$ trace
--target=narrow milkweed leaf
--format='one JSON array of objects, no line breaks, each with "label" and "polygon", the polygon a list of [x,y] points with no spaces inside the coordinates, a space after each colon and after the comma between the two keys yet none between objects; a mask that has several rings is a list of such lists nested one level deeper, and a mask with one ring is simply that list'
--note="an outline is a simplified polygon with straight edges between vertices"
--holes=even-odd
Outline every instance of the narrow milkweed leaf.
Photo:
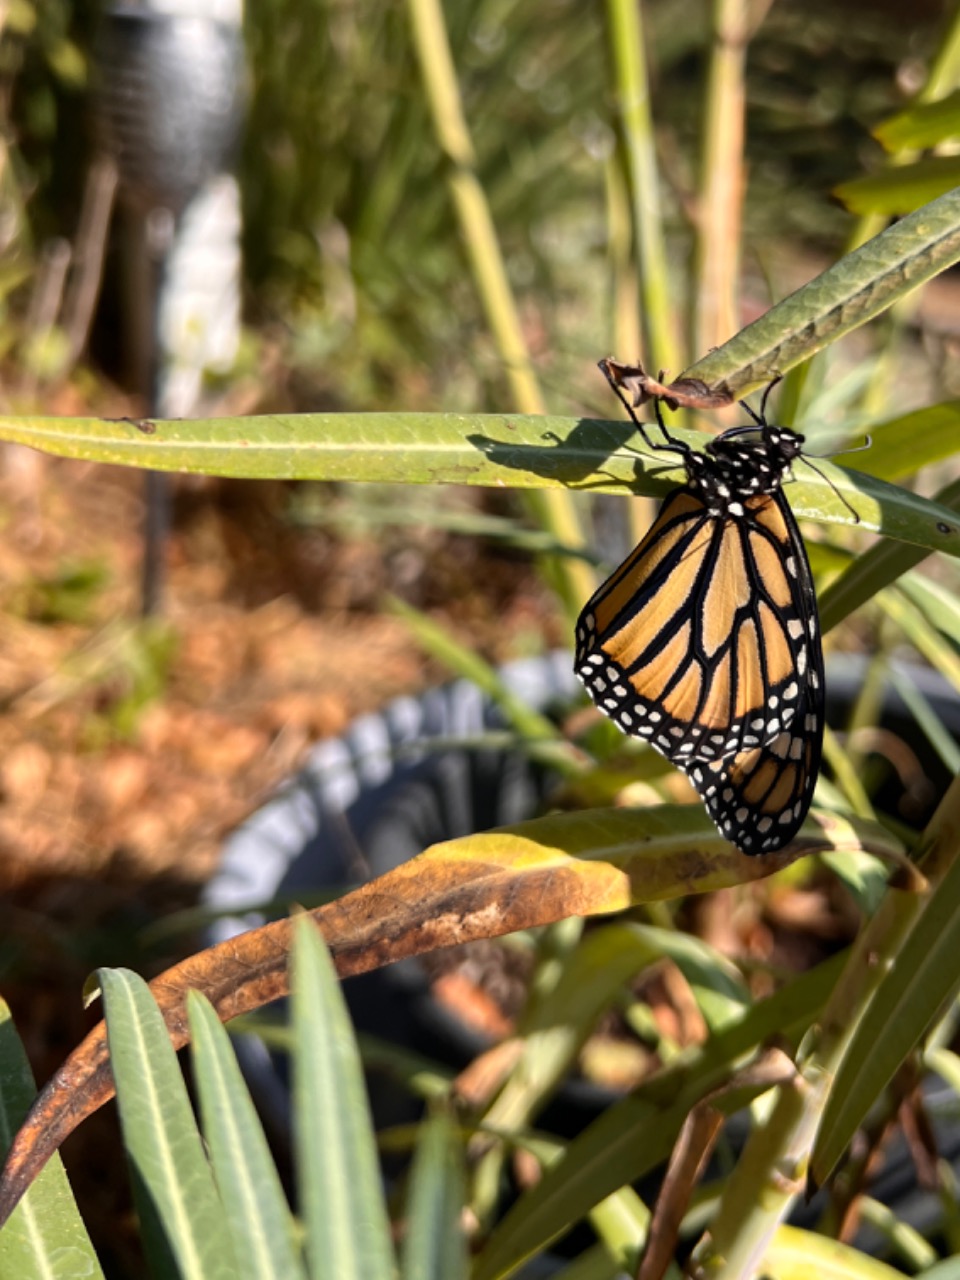
[{"label": "narrow milkweed leaf", "polygon": [[[537,1185],[528,1191],[496,1227],[474,1264],[474,1280],[488,1280],[509,1275],[588,1214],[594,1206],[626,1184],[636,1180],[667,1159],[686,1113],[707,1094],[722,1085],[756,1053],[756,1046],[774,1035],[795,1042],[808,1030],[836,982],[846,957],[836,956],[745,1011],[741,1019],[710,1038],[704,1045],[684,1051],[658,1076],[613,1105],[568,1145],[563,1157],[550,1162]],[[718,1108],[726,1114],[749,1098],[730,1094],[718,1101]]]},{"label": "narrow milkweed leaf", "polygon": [[837,338],[878,315],[917,286],[960,259],[960,189],[956,189],[910,213],[771,308],[728,341],[684,371],[685,376],[698,378],[714,389],[722,384],[739,396],[789,371]]},{"label": "narrow milkweed leaf", "polygon": [[227,1280],[238,1275],[226,1216],[213,1179],[179,1065],[157,1003],[143,979],[126,969],[101,969],[99,973],[111,1070],[115,1079],[121,1125],[145,1234],[171,1257],[173,1272],[186,1280]]},{"label": "narrow milkweed leaf", "polygon": [[438,1111],[423,1124],[414,1160],[407,1204],[407,1230],[402,1253],[402,1280],[465,1280],[468,1273],[468,1256],[462,1218],[466,1197],[466,1182],[463,1151],[456,1127],[446,1113]]},{"label": "narrow milkweed leaf", "polygon": [[294,1137],[300,1201],[310,1273],[315,1276],[336,1276],[338,1280],[366,1280],[370,1277],[389,1279],[396,1271],[375,1140],[360,1055],[339,982],[321,933],[304,912],[293,920],[292,1028],[293,1032],[293,1106],[297,1119]]},{"label": "narrow milkweed leaf", "polygon": [[294,1239],[291,1215],[265,1135],[227,1034],[209,1002],[197,992],[189,992],[187,999],[193,1050],[193,1074],[199,1096],[205,1140],[236,1252],[237,1280],[303,1280],[304,1274]]},{"label": "narrow milkweed leaf", "polygon": [[870,446],[857,455],[857,466],[860,471],[888,481],[895,481],[914,474],[923,467],[956,456],[960,436],[960,400],[952,400],[913,411],[890,420],[869,426]]},{"label": "narrow milkweed leaf", "polygon": [[895,965],[888,970],[847,1045],[828,1098],[811,1159],[811,1172],[818,1186],[823,1184],[852,1138],[858,1125],[908,1053],[914,1048],[946,1002],[956,993],[960,980],[955,960],[960,944],[960,860],[955,860],[924,906],[899,954]]},{"label": "narrow milkweed leaf", "polygon": [[930,156],[911,163],[889,167],[872,174],[845,182],[834,188],[833,193],[852,213],[896,215],[910,212],[954,190],[960,183],[960,156]]},{"label": "narrow milkweed leaf", "polygon": [[878,123],[872,130],[873,134],[888,151],[913,150],[925,150],[949,139],[960,137],[960,89],[936,101],[916,103]]},{"label": "narrow milkweed leaf", "polygon": [[[20,1280],[45,1280],[52,1276],[80,1276],[102,1280],[103,1274],[77,1208],[60,1157],[56,1156],[43,1171],[0,1234],[0,1276],[16,1277]],[[35,1097],[36,1090],[24,1048],[17,1035],[8,1006],[0,1000],[0,1145],[6,1150]]]},{"label": "narrow milkweed leaf", "polygon": [[[820,595],[818,604],[822,630],[826,632],[836,625],[852,612],[877,596],[882,588],[897,580],[925,558],[922,548],[884,540],[857,557]],[[958,520],[957,509],[960,505],[960,481],[954,481],[939,492],[938,501],[953,512],[951,519],[955,524]]]},{"label": "narrow milkweed leaf", "polygon": [[[148,436],[126,421],[34,417],[0,418],[0,438],[66,457],[147,468],[237,477],[472,484],[523,489],[565,487],[601,492],[657,495],[684,478],[681,467],[664,468],[662,456],[622,448],[632,440],[633,430],[623,422],[533,416],[345,413],[153,422]],[[950,554],[960,555],[960,526],[934,503],[867,475],[818,461],[818,472],[798,466],[798,482],[790,487],[790,503],[798,516],[859,527]],[[674,429],[677,437],[702,450],[712,437],[705,433]],[[957,258],[960,254],[960,199],[958,195]]]}]

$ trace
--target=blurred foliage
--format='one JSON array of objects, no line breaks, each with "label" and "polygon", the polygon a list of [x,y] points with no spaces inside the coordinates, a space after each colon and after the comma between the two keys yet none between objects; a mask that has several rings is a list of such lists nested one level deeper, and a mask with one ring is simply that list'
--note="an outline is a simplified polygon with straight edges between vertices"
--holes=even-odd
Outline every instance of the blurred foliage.
[{"label": "blurred foliage", "polygon": [[16,144],[11,156],[23,197],[40,196],[30,204],[30,224],[41,234],[74,230],[72,226],[59,223],[64,211],[57,203],[69,191],[78,189],[89,152],[84,139],[84,114],[78,109],[89,81],[89,51],[96,6],[75,5],[68,0],[17,0],[7,8],[0,44],[0,73],[4,89],[4,132],[7,144]]},{"label": "blurred foliage", "polygon": [[[247,35],[253,83],[244,165],[248,272],[265,305],[287,315],[300,362],[317,366],[337,358],[339,369],[329,380],[349,379],[346,389],[390,398],[402,377],[409,393],[411,365],[432,382],[431,394],[451,407],[478,403],[477,377],[497,370],[472,370],[480,313],[451,213],[442,162],[422,99],[404,8],[372,4],[304,6],[287,0],[252,13]],[[604,127],[595,110],[602,97],[603,52],[598,14],[569,0],[553,0],[549,5],[459,4],[448,7],[450,35],[479,157],[480,171],[514,280],[525,293],[548,292],[558,310],[574,300],[579,285],[573,277],[564,296],[562,261],[599,247],[602,226],[597,167],[585,144]]]},{"label": "blurred foliage", "polygon": [[[451,213],[442,166],[418,88],[404,12],[399,6],[302,4],[285,1],[250,13],[247,34],[253,81],[244,173],[248,273],[264,309],[286,315],[298,365],[324,368],[324,382],[371,405],[392,400],[401,381],[407,406],[420,390],[448,408],[484,407],[483,385],[497,379]],[[444,7],[483,182],[515,285],[531,307],[547,296],[551,305],[530,318],[543,332],[537,353],[553,352],[548,381],[563,389],[565,356],[593,352],[605,327],[603,162],[613,145],[601,11],[564,0],[541,4],[457,2]],[[833,249],[841,242],[846,217],[822,197],[857,165],[857,150],[881,152],[867,130],[878,114],[895,108],[896,64],[905,51],[896,13],[869,8],[851,28],[826,4],[801,12],[775,5],[751,51],[748,127],[751,135],[751,230],[774,236],[803,235]],[[671,232],[685,234],[684,201],[692,189],[700,125],[698,107],[706,27],[704,5],[685,0],[651,6],[657,111],[665,170],[673,185]],[[933,26],[914,26],[907,52],[920,58],[936,38]],[[811,93],[810,61],[818,66],[817,89]]]},{"label": "blurred foliage", "polygon": [[[250,88],[248,124],[241,165],[250,318],[279,330],[290,391],[298,406],[351,403],[478,409],[502,403],[501,371],[486,331],[452,212],[442,159],[423,104],[405,7],[364,1],[280,0],[246,9]],[[483,184],[554,409],[567,410],[594,389],[580,390],[585,356],[595,354],[608,327],[604,169],[615,140],[602,8],[564,0],[448,0],[444,9]],[[897,78],[906,91],[936,43],[939,13],[913,14],[906,33],[897,6],[858,5],[855,22],[824,0],[809,6],[774,5],[751,47],[747,90],[751,158],[748,236],[802,237],[834,251],[842,240],[846,216],[824,195],[882,149],[867,132],[877,117],[897,109]],[[87,67],[99,7],[60,0],[18,0],[7,11],[0,41],[8,163],[0,175],[0,303],[29,271],[29,248],[52,234],[74,235],[81,183],[92,150],[81,95],[95,75]],[[697,0],[661,0],[648,6],[661,160],[668,181],[667,228],[677,260],[689,252],[689,208],[698,160],[699,96],[708,31],[707,8]],[[0,325],[0,355],[13,344]]]},{"label": "blurred foliage", "polygon": [[96,561],[62,565],[49,577],[35,579],[26,585],[21,612],[28,617],[43,624],[52,625],[62,622],[81,624],[92,622],[96,614],[97,598],[107,580],[108,571],[105,565]]}]

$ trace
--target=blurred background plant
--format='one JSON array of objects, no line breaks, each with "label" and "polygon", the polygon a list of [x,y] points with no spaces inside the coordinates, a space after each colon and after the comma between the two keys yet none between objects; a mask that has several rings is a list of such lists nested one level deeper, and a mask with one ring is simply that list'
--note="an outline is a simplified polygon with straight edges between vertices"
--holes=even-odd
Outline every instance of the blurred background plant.
[{"label": "blurred background plant", "polygon": [[[245,143],[238,167],[243,199],[246,330],[234,370],[208,381],[210,412],[425,410],[614,415],[594,361],[608,351],[677,373],[897,213],[936,194],[909,163],[949,157],[960,131],[949,110],[926,133],[880,130],[893,159],[870,131],[909,103],[947,99],[959,84],[956,6],[944,3],[844,6],[658,0],[587,7],[573,0],[452,0],[436,5],[276,0],[244,15],[249,84]],[[160,967],[179,945],[138,930],[169,908],[192,905],[228,830],[301,761],[308,746],[398,692],[422,687],[459,662],[450,636],[491,663],[569,643],[568,617],[587,592],[594,561],[612,562],[648,520],[649,504],[472,490],[181,480],[167,550],[171,594],[160,628],[135,627],[143,502],[130,474],[3,450],[0,643],[0,884],[7,944],[0,978],[44,1079],[81,1034],[78,985],[88,967],[110,961]],[[0,168],[0,383],[5,413],[142,416],[124,354],[120,258],[107,213],[112,195],[86,125],[97,15],[90,5],[19,0],[0,13],[3,84]],[[807,432],[815,452],[873,428],[879,447],[857,465],[901,482],[931,458],[919,486],[950,499],[955,478],[958,308],[956,279],[949,274],[869,328],[851,334],[786,379],[778,414]],[[870,657],[839,746],[827,743],[836,786],[863,816],[892,776],[915,777],[901,747],[877,730],[890,657],[921,655],[960,688],[955,566],[940,562],[875,599],[846,626],[841,645]],[[744,889],[729,920],[708,904],[688,908],[700,933],[737,956],[759,991],[783,963],[817,882],[800,877],[777,890]],[[134,1275],[108,1124],[82,1139],[89,1223]],[[665,1062],[697,1036],[686,988],[659,970],[624,1018]],[[811,526],[811,559],[823,587],[864,544],[857,534]],[[817,954],[851,931],[852,903],[832,889],[816,902]],[[918,721],[952,771],[957,748],[925,696],[905,684]],[[442,639],[383,607],[388,590],[442,624]],[[590,729],[589,745],[621,769],[623,741],[606,725]],[[936,797],[904,786],[920,827]],[[653,923],[673,931],[686,919],[655,908]],[[866,169],[881,188],[855,187]],[[830,194],[840,185],[856,215]]]}]

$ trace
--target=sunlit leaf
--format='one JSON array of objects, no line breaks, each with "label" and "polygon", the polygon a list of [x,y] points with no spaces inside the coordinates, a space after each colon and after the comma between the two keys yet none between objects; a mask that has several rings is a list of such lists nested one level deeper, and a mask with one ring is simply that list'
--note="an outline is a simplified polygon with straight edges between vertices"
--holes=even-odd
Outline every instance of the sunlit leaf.
[{"label": "sunlit leaf", "polygon": [[888,151],[894,152],[905,149],[925,150],[943,142],[960,136],[960,89],[936,101],[916,103],[878,123],[871,131]]},{"label": "sunlit leaf", "polygon": [[875,174],[851,180],[836,187],[833,193],[852,213],[897,215],[908,213],[951,192],[960,185],[960,156],[940,156],[926,158],[909,164],[886,168]]}]

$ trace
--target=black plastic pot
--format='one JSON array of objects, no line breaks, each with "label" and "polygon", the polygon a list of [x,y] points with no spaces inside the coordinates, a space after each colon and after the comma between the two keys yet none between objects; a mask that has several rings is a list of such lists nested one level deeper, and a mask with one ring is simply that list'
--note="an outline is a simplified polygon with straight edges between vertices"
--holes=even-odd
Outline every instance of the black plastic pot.
[{"label": "black plastic pot", "polygon": [[[295,900],[379,876],[436,842],[522,820],[537,811],[549,781],[544,771],[521,752],[478,748],[466,743],[505,724],[495,705],[472,684],[461,679],[417,697],[399,697],[378,714],[357,718],[342,736],[318,744],[299,774],[227,840],[218,872],[205,891],[204,904],[221,911],[288,896]],[[422,962],[412,959],[346,981],[344,988],[355,1026],[459,1069],[486,1046],[482,1038],[448,1013],[433,997]],[[507,687],[528,705],[544,712],[569,705],[578,688],[568,653],[554,653],[545,657],[511,663],[499,672]],[[251,1037],[238,1047],[245,1072],[266,1119],[285,1126],[288,1103],[284,1062]],[[209,944],[263,922],[263,917],[245,915],[220,920],[207,932]],[[377,1123],[395,1122],[400,1101],[372,1083],[372,1102]],[[586,1085],[591,1112],[599,1100]]]}]

